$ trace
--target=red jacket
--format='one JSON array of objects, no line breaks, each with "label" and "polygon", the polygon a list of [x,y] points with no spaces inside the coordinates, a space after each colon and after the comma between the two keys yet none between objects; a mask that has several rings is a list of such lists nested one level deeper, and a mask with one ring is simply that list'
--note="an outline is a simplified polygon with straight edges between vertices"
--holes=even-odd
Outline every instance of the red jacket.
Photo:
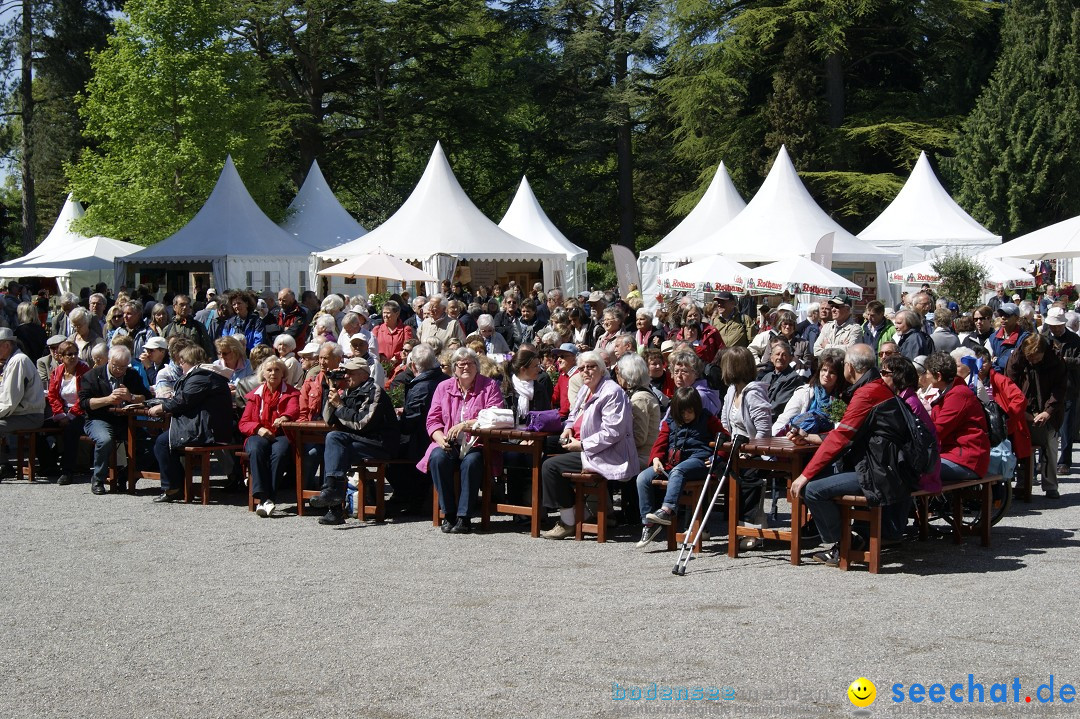
[{"label": "red jacket", "polygon": [[317,375],[304,381],[300,390],[298,416],[298,422],[322,421],[322,405],[324,372],[320,371]]},{"label": "red jacket", "polygon": [[[701,323],[700,341],[693,348],[703,363],[708,364],[712,362],[719,351],[726,346],[719,332],[712,324],[706,323]],[[675,338],[675,342],[685,341],[684,330],[681,328]]]},{"label": "red jacket", "polygon": [[282,432],[272,424],[281,416],[292,422],[298,419],[300,392],[283,381],[276,396],[266,402],[267,386],[264,382],[247,394],[244,411],[239,423],[239,429],[246,436],[254,436],[262,426],[277,435]]},{"label": "red jacket", "polygon": [[399,355],[403,348],[405,341],[415,336],[412,328],[399,320],[398,327],[393,330],[389,329],[384,322],[373,327],[372,334],[377,342],[380,356],[389,359],[396,365],[400,362]]},{"label": "red jacket", "polygon": [[[65,414],[66,410],[60,392],[65,367],[61,364],[55,368],[50,376],[47,394],[47,401],[54,415]],[[85,362],[80,361],[76,366],[75,372],[76,378],[76,392],[77,394],[81,384],[81,377],[91,369]],[[71,414],[81,417],[84,413],[77,399],[70,409]]]},{"label": "red jacket", "polygon": [[827,434],[823,442],[803,471],[804,476],[811,479],[815,477],[836,460],[848,447],[866,418],[877,405],[894,397],[894,393],[881,379],[877,378],[860,387],[854,394],[842,418],[835,428]]},{"label": "red jacket", "polygon": [[1006,375],[991,368],[989,378],[994,400],[1008,416],[1007,431],[1012,444],[1013,450],[1019,460],[1032,456],[1032,446],[1030,430],[1026,420],[1027,399],[1022,390],[1010,379]]},{"label": "red jacket", "polygon": [[975,394],[962,379],[957,378],[950,387],[946,388],[931,404],[931,416],[938,434],[941,458],[972,470],[981,478],[987,474],[990,458],[990,447],[985,418],[981,404]]},{"label": "red jacket", "polygon": [[[568,390],[570,374],[566,373],[560,373],[554,386],[551,401],[552,408],[558,408],[560,417],[565,420],[569,415],[571,407],[571,398],[569,397]],[[575,366],[571,371],[576,372],[577,370]]]}]

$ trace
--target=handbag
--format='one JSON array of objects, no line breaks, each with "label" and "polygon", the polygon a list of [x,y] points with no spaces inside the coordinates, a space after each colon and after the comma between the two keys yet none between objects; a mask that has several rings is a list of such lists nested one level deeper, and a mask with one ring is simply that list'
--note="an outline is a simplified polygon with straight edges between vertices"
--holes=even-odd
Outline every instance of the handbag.
[{"label": "handbag", "polygon": [[560,431],[563,427],[563,423],[558,410],[546,410],[542,411],[529,411],[528,422],[525,431],[554,433]]},{"label": "handbag", "polygon": [[477,416],[477,429],[498,429],[511,428],[515,427],[514,414],[512,410],[497,408],[487,408],[480,410]]}]

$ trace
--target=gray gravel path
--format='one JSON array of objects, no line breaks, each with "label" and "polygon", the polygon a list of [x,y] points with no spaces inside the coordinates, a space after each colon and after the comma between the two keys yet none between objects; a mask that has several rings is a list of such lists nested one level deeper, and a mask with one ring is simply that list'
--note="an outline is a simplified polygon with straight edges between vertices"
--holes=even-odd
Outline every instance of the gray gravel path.
[{"label": "gray gravel path", "polygon": [[[845,688],[860,675],[877,683],[879,700],[870,708],[872,716],[1015,716],[1024,711],[1060,717],[1078,709],[1060,702],[1026,707],[1022,699],[1055,674],[1055,692],[1066,682],[1080,685],[1076,632],[1080,485],[1064,481],[1063,498],[1052,507],[1040,497],[996,526],[991,549],[943,540],[911,544],[890,554],[888,572],[875,577],[861,569],[846,573],[819,566],[791,567],[780,545],[729,561],[720,540],[679,579],[670,574],[674,553],[636,551],[628,532],[608,544],[538,541],[501,519],[492,533],[449,537],[424,522],[325,528],[310,517],[257,518],[240,505],[154,505],[149,487],[139,496],[91,496],[88,485],[0,483],[0,647],[0,717],[584,717],[665,716],[816,717],[852,715]],[[986,687],[1020,677],[1021,704],[893,704],[892,684],[967,682],[969,672]],[[715,702],[613,700],[613,686],[630,691],[652,685],[732,687],[735,699]]]}]

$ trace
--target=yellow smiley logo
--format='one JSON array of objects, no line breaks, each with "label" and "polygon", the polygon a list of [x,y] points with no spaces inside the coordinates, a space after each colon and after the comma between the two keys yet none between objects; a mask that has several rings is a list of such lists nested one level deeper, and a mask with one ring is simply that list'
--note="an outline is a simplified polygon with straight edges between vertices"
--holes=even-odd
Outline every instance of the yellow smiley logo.
[{"label": "yellow smiley logo", "polygon": [[876,699],[876,688],[874,684],[863,676],[853,681],[849,687],[847,693],[849,699],[854,706],[860,708],[865,708],[871,705]]}]

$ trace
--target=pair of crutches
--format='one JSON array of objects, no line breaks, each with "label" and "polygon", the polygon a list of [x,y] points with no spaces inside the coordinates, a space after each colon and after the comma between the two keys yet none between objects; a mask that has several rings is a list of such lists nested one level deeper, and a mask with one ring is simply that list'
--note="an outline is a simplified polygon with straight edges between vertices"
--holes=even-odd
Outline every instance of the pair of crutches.
[{"label": "pair of crutches", "polygon": [[[675,564],[671,573],[680,576],[685,575],[687,565],[692,555],[692,549],[699,541],[714,506],[724,488],[731,469],[733,458],[738,455],[739,448],[750,440],[747,436],[739,434],[734,436],[731,441],[731,447],[722,474],[718,479],[715,490],[695,533],[692,538],[690,530],[694,525],[702,508],[710,483],[714,479],[716,466],[720,465],[715,455],[711,466],[686,532]],[[722,445],[723,433],[718,433],[714,444],[718,452]]]}]

